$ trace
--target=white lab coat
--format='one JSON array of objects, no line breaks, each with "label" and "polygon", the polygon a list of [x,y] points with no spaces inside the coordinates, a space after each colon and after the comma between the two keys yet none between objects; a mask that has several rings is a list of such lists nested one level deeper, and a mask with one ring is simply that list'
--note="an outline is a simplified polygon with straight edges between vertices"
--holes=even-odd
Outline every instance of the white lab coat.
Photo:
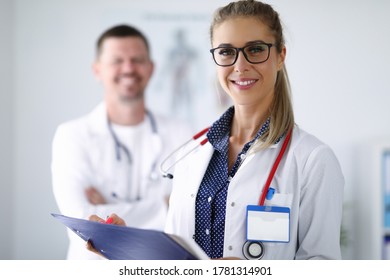
[{"label": "white lab coat", "polygon": [[[264,259],[340,259],[341,255],[339,242],[342,211],[344,180],[339,163],[331,149],[316,138],[295,126],[290,144],[278,168],[271,185],[276,190],[272,200],[266,200],[265,205],[281,206],[290,208],[290,243],[264,243],[265,248]],[[262,189],[283,142],[283,140],[267,149],[248,155],[230,183],[227,196],[224,238],[224,257],[232,256],[244,259],[242,248],[246,238],[246,205],[258,205]],[[195,203],[198,189],[205,173],[214,150],[212,146],[208,143],[185,158],[175,169],[173,189],[170,199],[170,206],[167,219],[166,232],[190,238],[195,234]]]},{"label": "white lab coat", "polygon": [[[92,213],[102,217],[115,213],[125,220],[128,226],[150,229],[164,230],[167,209],[166,200],[171,190],[171,180],[162,177],[159,172],[160,162],[176,147],[191,136],[190,128],[180,122],[165,118],[154,116],[156,123],[158,134],[152,132],[151,124],[148,117],[145,121],[149,129],[144,129],[148,135],[143,135],[142,152],[142,167],[137,166],[140,171],[138,175],[140,176],[138,186],[129,187],[130,165],[124,153],[122,151],[120,162],[116,157],[114,140],[108,129],[106,108],[103,102],[88,115],[78,119],[70,121],[59,126],[54,137],[52,149],[52,179],[54,195],[61,213],[69,216],[87,219]],[[98,255],[90,252],[85,248],[85,242],[72,232],[68,231],[70,241],[67,259],[99,259]],[[89,203],[84,193],[84,189],[91,186],[97,188],[104,196],[108,203],[103,205],[93,205]],[[152,165],[157,163],[157,169],[153,173],[157,176],[158,180],[150,180]],[[140,195],[141,199],[137,200],[136,196]]]}]

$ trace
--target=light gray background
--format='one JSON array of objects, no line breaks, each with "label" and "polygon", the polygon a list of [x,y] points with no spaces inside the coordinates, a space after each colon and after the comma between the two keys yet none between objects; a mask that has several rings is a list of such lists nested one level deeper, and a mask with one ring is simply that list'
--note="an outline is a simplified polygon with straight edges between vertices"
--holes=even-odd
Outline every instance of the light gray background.
[{"label": "light gray background", "polygon": [[[196,102],[209,105],[209,98],[215,98],[215,92],[204,85],[211,83],[214,67],[209,56],[208,21],[215,8],[229,1],[205,0],[190,1],[176,0],[155,1],[115,0],[108,1],[86,0],[82,1],[70,0],[0,0],[0,229],[0,259],[63,259],[66,253],[67,243],[65,229],[49,215],[58,211],[51,189],[50,161],[51,155],[51,142],[55,129],[59,123],[86,113],[101,99],[101,89],[91,73],[95,40],[102,31],[113,24],[125,22],[139,26],[150,37],[154,59],[158,65],[162,63],[160,46],[166,46],[175,25],[184,26],[192,32],[189,39],[202,54],[199,58],[204,68],[206,80],[198,79],[196,84],[204,92]],[[369,224],[371,217],[357,217],[359,205],[355,195],[359,189],[369,191],[380,186],[359,184],[363,175],[358,168],[358,155],[362,149],[367,149],[367,143],[374,143],[381,139],[390,139],[390,93],[389,72],[390,57],[389,50],[390,2],[383,0],[370,1],[336,0],[320,1],[302,0],[288,1],[268,1],[280,14],[286,26],[287,52],[287,65],[292,83],[296,121],[302,128],[314,134],[333,148],[340,161],[346,178],[344,226],[348,233],[349,243],[343,249],[344,258],[372,258],[356,250],[360,242],[371,242],[356,232],[358,223]],[[208,114],[196,114],[196,124],[199,128],[209,123],[220,113],[217,109]],[[151,86],[148,95],[152,109],[164,110],[155,103],[159,98],[155,86]]]}]

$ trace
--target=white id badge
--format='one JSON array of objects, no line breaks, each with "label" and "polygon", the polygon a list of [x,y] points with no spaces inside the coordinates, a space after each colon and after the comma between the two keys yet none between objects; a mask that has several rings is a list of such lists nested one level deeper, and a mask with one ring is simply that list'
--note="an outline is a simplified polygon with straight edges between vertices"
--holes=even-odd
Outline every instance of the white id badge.
[{"label": "white id badge", "polygon": [[247,240],[255,241],[272,242],[283,242],[287,243],[290,239],[290,208],[286,207],[269,206],[247,205]]}]

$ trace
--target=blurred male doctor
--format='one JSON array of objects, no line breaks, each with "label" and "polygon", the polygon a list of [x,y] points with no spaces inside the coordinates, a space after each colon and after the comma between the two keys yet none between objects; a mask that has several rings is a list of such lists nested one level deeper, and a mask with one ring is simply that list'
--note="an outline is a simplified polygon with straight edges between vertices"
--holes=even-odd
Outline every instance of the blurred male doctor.
[{"label": "blurred male doctor", "polygon": [[[93,66],[94,73],[104,87],[104,101],[87,115],[60,125],[55,133],[52,149],[52,178],[54,195],[61,213],[69,216],[87,219],[92,213],[104,217],[114,213],[121,215],[128,226],[151,229],[163,230],[167,211],[167,199],[171,191],[170,180],[164,180],[158,172],[159,163],[171,151],[191,135],[190,129],[181,122],[155,115],[146,109],[144,93],[153,72],[154,65],[150,57],[148,41],[140,31],[133,27],[125,25],[119,25],[111,28],[104,32],[97,41],[97,49],[96,60]],[[68,231],[70,241],[67,259],[96,259],[100,257],[86,250],[84,241],[72,232]]]}]

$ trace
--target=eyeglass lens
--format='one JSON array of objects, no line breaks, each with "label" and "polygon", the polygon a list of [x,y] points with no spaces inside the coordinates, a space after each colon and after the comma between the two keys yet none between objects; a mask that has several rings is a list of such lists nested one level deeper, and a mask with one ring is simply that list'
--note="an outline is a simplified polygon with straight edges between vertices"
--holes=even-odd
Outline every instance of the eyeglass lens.
[{"label": "eyeglass lens", "polygon": [[267,60],[269,56],[270,46],[266,44],[259,43],[257,44],[249,45],[243,48],[225,47],[219,47],[213,50],[213,56],[215,61],[218,65],[225,66],[229,66],[234,64],[237,60],[239,51],[242,50],[244,56],[248,62],[253,63],[261,63]]}]

